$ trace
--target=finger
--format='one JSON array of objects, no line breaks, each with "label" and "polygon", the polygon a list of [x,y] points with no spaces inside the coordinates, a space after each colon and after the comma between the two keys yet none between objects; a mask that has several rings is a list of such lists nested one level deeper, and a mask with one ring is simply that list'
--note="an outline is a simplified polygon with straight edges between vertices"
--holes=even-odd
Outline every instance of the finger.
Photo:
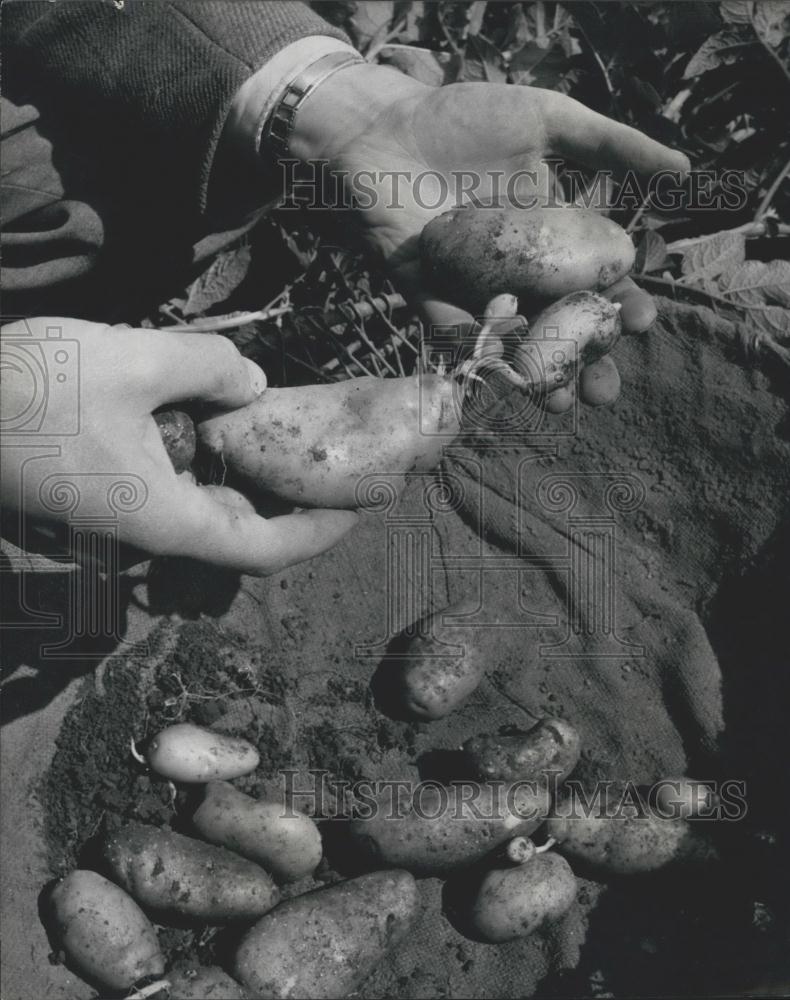
[{"label": "finger", "polygon": [[675,171],[684,175],[690,170],[690,162],[687,156],[652,139],[638,130],[593,111],[574,99],[549,91],[531,88],[531,94],[538,95],[541,104],[550,152],[592,168],[613,170],[618,176],[630,170],[647,177],[660,171]]},{"label": "finger", "polygon": [[621,386],[621,379],[616,365],[613,359],[607,355],[583,369],[579,377],[579,395],[581,400],[589,406],[601,406],[610,404],[618,398]]},{"label": "finger", "polygon": [[258,365],[242,356],[232,342],[226,338],[215,334],[190,334],[140,330],[133,333],[143,358],[136,369],[145,384],[147,398],[152,408],[166,404],[190,399],[211,403],[220,408],[236,408],[252,402],[266,386],[266,377]]},{"label": "finger", "polygon": [[358,514],[347,510],[312,510],[265,519],[257,515],[249,502],[239,494],[227,488],[209,490],[180,480],[170,505],[171,525],[170,553],[187,556],[253,575],[266,575],[315,556],[334,546],[358,521]]},{"label": "finger", "polygon": [[475,327],[475,319],[469,312],[443,299],[424,291],[417,294],[414,298],[414,303],[421,317],[429,329],[457,328],[463,331],[469,331]]},{"label": "finger", "polygon": [[642,333],[651,327],[657,316],[657,310],[652,296],[639,287],[630,277],[624,277],[601,293],[613,302],[620,303],[622,308],[620,314],[624,332],[629,333]]}]

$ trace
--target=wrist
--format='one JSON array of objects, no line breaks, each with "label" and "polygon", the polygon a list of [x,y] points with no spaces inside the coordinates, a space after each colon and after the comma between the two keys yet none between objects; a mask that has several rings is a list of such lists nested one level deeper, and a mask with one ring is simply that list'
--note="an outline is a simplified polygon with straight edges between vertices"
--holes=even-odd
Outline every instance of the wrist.
[{"label": "wrist", "polygon": [[340,154],[373,124],[387,114],[392,106],[406,98],[430,88],[426,85],[390,68],[366,63],[359,63],[344,67],[320,84],[306,99],[297,112],[289,143],[289,155],[303,162],[322,160],[334,164],[341,158]]}]

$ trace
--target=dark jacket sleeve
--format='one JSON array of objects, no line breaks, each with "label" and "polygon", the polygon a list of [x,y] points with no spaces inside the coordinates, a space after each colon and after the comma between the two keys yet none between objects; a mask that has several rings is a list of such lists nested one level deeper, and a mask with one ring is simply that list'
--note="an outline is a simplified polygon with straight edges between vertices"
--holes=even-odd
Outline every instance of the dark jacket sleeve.
[{"label": "dark jacket sleeve", "polygon": [[158,203],[172,218],[196,219],[206,212],[211,171],[218,142],[232,99],[239,86],[277,51],[304,36],[319,34],[349,39],[302,3],[259,0],[130,0],[117,5],[110,0],[12,0],[2,6],[4,90],[16,102],[32,101],[45,116],[49,113],[91,159],[99,156],[104,167],[129,194],[142,191],[149,206]]}]

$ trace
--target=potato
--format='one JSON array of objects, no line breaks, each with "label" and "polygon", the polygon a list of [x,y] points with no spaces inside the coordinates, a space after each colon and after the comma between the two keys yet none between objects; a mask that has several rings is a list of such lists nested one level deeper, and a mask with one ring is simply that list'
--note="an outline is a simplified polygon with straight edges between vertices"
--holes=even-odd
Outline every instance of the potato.
[{"label": "potato", "polygon": [[389,871],[369,874],[288,900],[258,922],[242,939],[233,962],[233,973],[256,998],[343,998],[355,993],[389,950],[403,939],[417,915],[417,894],[415,880],[405,871]]},{"label": "potato", "polygon": [[144,977],[162,975],[165,965],[155,930],[139,906],[120,888],[93,871],[76,869],[56,885],[49,898],[54,934],[70,963],[79,974],[96,986],[107,990],[128,991],[136,981]]},{"label": "potato", "polygon": [[169,972],[167,977],[170,983],[169,1000],[245,1000],[247,995],[240,985],[219,967],[186,964]]},{"label": "potato", "polygon": [[222,848],[204,843],[173,832],[132,822],[107,838],[102,851],[111,874],[140,904],[165,917],[183,917],[215,924],[238,920],[252,920],[264,914],[278,902],[279,893],[268,874],[257,865]]},{"label": "potato", "polygon": [[204,799],[192,817],[193,826],[200,835],[210,842],[227,848],[259,864],[280,881],[286,882],[296,880],[311,873],[319,863],[323,854],[320,832],[311,818],[290,808],[285,816],[286,805],[279,801],[257,801],[224,782],[212,782],[206,786]]},{"label": "potato", "polygon": [[148,765],[160,776],[183,783],[202,783],[214,780],[225,780],[245,775],[257,769],[260,757],[256,748],[246,741],[190,724],[182,723],[168,727],[160,732],[150,741],[145,755]]},{"label": "potato", "polygon": [[441,875],[473,864],[511,838],[531,834],[548,814],[550,799],[547,788],[527,783],[508,785],[501,783],[455,784],[446,788],[427,783],[417,786],[404,802],[399,802],[397,795],[382,794],[374,801],[364,803],[366,814],[361,813],[348,825],[351,838],[377,864],[405,869],[419,875]]},{"label": "potato", "polygon": [[[429,721],[443,718],[459,707],[479,685],[489,664],[487,645],[479,629],[461,625],[442,624],[444,616],[463,615],[475,609],[471,601],[463,601],[426,616],[409,631],[417,632],[411,639],[402,638],[397,644],[399,651],[397,658],[384,660],[379,670],[377,695],[383,709],[391,708],[398,715],[411,719]],[[461,647],[463,655],[451,654],[452,647]]]},{"label": "potato", "polygon": [[513,838],[505,843],[504,848],[502,852],[503,860],[515,865],[521,865],[532,859],[535,855],[536,851],[536,847],[534,843],[529,837],[519,836]]},{"label": "potato", "polygon": [[460,402],[455,381],[435,374],[402,378],[382,379],[366,376],[328,385],[267,389],[252,404],[203,422],[198,429],[200,443],[211,453],[220,457],[226,468],[257,489],[302,507],[350,508],[376,506],[382,501],[382,490],[360,484],[364,476],[379,474],[387,477],[394,490],[399,491],[406,480],[400,474],[432,470],[440,461],[443,447],[457,435],[460,425]]},{"label": "potato", "polygon": [[420,251],[426,278],[435,289],[457,304],[475,312],[481,311],[490,299],[502,293],[511,293],[530,303],[551,301],[576,291],[605,289],[627,274],[634,264],[635,250],[631,239],[620,226],[594,211],[578,208],[490,208],[469,206],[448,211],[429,222],[423,230],[420,241]]},{"label": "potato", "polygon": [[158,427],[164,445],[173,466],[177,474],[191,468],[196,452],[196,433],[195,426],[190,416],[183,411],[170,409],[158,412],[153,415]]},{"label": "potato", "polygon": [[567,862],[557,854],[550,852],[538,855],[516,867],[492,870],[484,876],[473,904],[469,922],[476,934],[485,941],[495,943],[508,941],[529,935],[542,926],[558,920],[568,911],[576,898],[577,884],[573,873]]},{"label": "potato", "polygon": [[556,783],[571,773],[580,758],[580,740],[575,728],[567,721],[560,719],[544,719],[528,731],[514,729],[496,734],[485,733],[467,740],[463,745],[466,768],[470,775],[481,780],[546,780],[550,773]]},{"label": "potato", "polygon": [[557,840],[557,849],[567,858],[582,864],[592,873],[622,875],[656,871],[674,862],[698,861],[713,857],[713,848],[684,819],[664,819],[649,810],[626,804],[611,806],[618,801],[611,797],[609,809],[594,805],[586,810],[579,801],[572,805],[566,797],[556,803],[556,814],[549,818],[546,825],[547,834]]},{"label": "potato", "polygon": [[537,386],[552,390],[570,383],[578,369],[601,358],[612,348],[619,338],[622,326],[618,307],[601,296],[591,292],[582,291],[567,295],[544,310],[530,324],[528,334],[515,349],[512,363],[515,370],[526,382],[528,387]]},{"label": "potato", "polygon": [[619,395],[621,386],[621,378],[614,360],[608,356],[604,356],[595,364],[582,370],[579,380],[579,391],[586,405],[593,406],[599,406],[611,404]]}]

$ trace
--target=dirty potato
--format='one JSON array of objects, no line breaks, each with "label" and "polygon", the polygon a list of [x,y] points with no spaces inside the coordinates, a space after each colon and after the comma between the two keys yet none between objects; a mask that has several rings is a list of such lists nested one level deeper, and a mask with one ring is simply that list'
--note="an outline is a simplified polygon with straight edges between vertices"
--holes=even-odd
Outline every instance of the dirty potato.
[{"label": "dirty potato", "polygon": [[242,939],[233,962],[234,976],[257,998],[344,998],[356,993],[389,949],[397,946],[407,933],[417,914],[417,890],[413,877],[405,871],[388,871],[369,874],[288,900],[258,922]]},{"label": "dirty potato", "polygon": [[606,289],[630,271],[635,259],[635,249],[629,236],[620,226],[595,211],[574,207],[521,209],[467,206],[446,212],[426,224],[421,236],[420,251],[426,277],[433,287],[451,300],[475,313],[481,312],[489,300],[503,293],[512,293],[529,304],[549,302],[576,291]]},{"label": "dirty potato", "polygon": [[191,918],[213,924],[256,919],[273,907],[279,899],[278,890],[267,873],[257,865],[226,850],[170,831],[132,822],[107,837],[103,849],[104,859],[113,877],[140,904],[162,916]]}]

